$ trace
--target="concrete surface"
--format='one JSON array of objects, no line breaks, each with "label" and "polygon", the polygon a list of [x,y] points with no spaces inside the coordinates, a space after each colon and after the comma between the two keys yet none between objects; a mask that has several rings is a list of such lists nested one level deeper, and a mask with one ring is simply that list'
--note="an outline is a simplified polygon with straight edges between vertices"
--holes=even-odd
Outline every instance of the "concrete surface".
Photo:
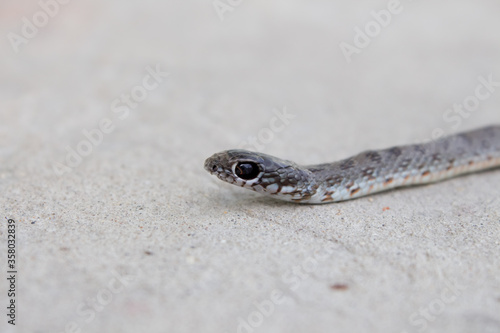
[{"label": "concrete surface", "polygon": [[[16,326],[7,324],[7,218],[1,226],[1,332],[466,332],[500,332],[500,171],[485,172],[433,185],[390,192],[349,202],[319,206],[301,206],[274,201],[218,181],[203,170],[203,159],[218,151],[248,144],[254,135],[258,150],[302,163],[330,162],[369,149],[426,140],[438,132],[451,133],[500,122],[500,87],[496,86],[477,88],[485,80],[500,81],[500,4],[496,1],[353,1],[142,1],[73,1],[56,6],[50,1],[2,2],[0,16],[2,60],[0,66],[0,206],[4,217],[16,220]],[[464,103],[473,111],[453,111],[453,105]],[[353,51],[348,62],[341,49]],[[291,116],[285,120],[274,117],[285,112]],[[358,33],[367,27],[372,37]]]}]

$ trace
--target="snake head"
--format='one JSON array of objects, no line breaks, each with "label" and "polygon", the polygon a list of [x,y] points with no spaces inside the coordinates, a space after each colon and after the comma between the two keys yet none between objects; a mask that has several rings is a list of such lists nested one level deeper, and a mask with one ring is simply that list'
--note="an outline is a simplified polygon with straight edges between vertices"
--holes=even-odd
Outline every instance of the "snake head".
[{"label": "snake head", "polygon": [[211,174],[226,182],[266,194],[283,196],[282,199],[293,201],[298,201],[311,196],[310,180],[310,172],[302,169],[293,162],[281,159],[265,154],[242,150],[227,150],[213,155],[206,160],[203,167]]}]

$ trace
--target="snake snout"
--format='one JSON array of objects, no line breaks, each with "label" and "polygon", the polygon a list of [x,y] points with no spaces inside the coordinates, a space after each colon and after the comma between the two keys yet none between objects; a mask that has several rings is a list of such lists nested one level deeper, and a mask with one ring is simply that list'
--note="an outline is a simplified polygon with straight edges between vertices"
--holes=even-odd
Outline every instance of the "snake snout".
[{"label": "snake snout", "polygon": [[210,173],[212,174],[218,170],[218,165],[210,158],[209,158],[205,161],[204,165],[204,169]]},{"label": "snake snout", "polygon": [[204,165],[204,169],[208,172],[213,175],[219,175],[223,173],[224,173],[225,165],[225,160],[219,155],[221,154],[215,154],[205,160]]}]

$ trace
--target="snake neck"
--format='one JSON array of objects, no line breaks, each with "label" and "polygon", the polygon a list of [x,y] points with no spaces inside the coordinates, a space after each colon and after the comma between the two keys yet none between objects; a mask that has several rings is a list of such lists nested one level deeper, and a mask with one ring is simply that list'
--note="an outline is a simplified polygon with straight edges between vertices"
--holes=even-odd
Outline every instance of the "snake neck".
[{"label": "snake neck", "polygon": [[271,172],[266,172],[262,177],[259,183],[251,187],[254,191],[278,197],[283,200],[300,203],[305,203],[309,201],[311,197],[315,195],[318,188],[318,185],[314,173],[306,168],[301,167],[294,163],[289,162],[290,164],[285,167],[279,168]]}]

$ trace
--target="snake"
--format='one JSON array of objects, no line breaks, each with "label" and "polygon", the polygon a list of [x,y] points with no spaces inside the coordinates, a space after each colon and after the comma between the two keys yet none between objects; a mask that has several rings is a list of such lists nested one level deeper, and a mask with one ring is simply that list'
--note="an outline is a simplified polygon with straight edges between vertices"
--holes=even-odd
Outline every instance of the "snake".
[{"label": "snake", "polygon": [[336,162],[312,165],[300,165],[290,161],[262,153],[239,149],[228,150],[217,153],[205,160],[203,168],[223,181],[286,201],[308,204],[319,204],[344,201],[400,187],[433,183],[461,175],[500,167],[500,126],[489,126],[470,131],[455,134],[419,144],[396,146],[385,149],[365,151],[354,156]]}]

